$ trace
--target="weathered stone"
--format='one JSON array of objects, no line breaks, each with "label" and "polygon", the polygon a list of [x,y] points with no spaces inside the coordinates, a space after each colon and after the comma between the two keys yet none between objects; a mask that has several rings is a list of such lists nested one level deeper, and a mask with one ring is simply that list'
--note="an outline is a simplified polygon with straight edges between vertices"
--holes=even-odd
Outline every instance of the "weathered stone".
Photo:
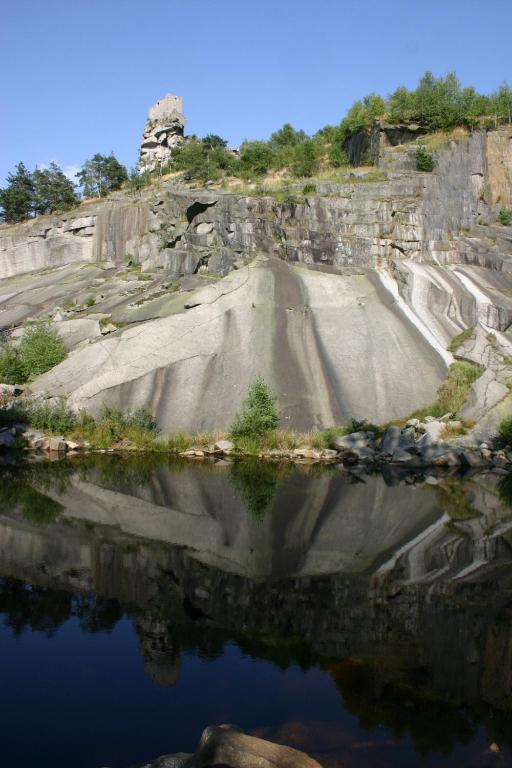
[{"label": "weathered stone", "polygon": [[491,462],[482,456],[480,452],[476,451],[463,451],[460,455],[461,461],[464,465],[470,468],[480,468],[489,467],[491,464]]},{"label": "weathered stone", "polygon": [[105,336],[116,331],[117,330],[117,326],[112,323],[108,323],[101,326],[101,335]]},{"label": "weathered stone", "polygon": [[488,369],[473,383],[465,405],[460,412],[462,417],[467,420],[476,421],[482,417],[485,412],[489,410],[504,398],[509,392],[508,387],[498,381],[495,374],[492,370]]},{"label": "weathered stone", "polygon": [[391,455],[398,449],[400,445],[401,435],[401,431],[400,427],[396,426],[390,426],[386,431],[383,437],[380,448],[382,453],[386,453]]},{"label": "weathered stone", "polygon": [[446,423],[442,422],[438,420],[433,420],[425,425],[425,434],[434,442],[439,441],[446,428]]},{"label": "weathered stone", "polygon": [[356,432],[343,436],[336,436],[331,442],[331,447],[339,451],[348,450],[364,449],[374,445],[375,439],[374,434],[370,432]]},{"label": "weathered stone", "polygon": [[235,446],[233,442],[229,440],[219,440],[214,443],[214,449],[223,453],[228,453],[234,450]]},{"label": "weathered stone", "polygon": [[17,389],[15,385],[0,383],[0,396],[14,396],[16,393]]},{"label": "weathered stone", "polygon": [[194,768],[209,768],[213,766],[224,766],[228,768],[321,768],[320,764],[304,753],[297,750],[245,734],[233,726],[223,725],[206,728],[202,736],[194,758]]},{"label": "weathered stone", "polygon": [[393,452],[391,459],[393,463],[409,463],[413,461],[415,457],[410,453],[400,448],[396,448]]},{"label": "weathered stone", "polygon": [[153,762],[144,764],[141,768],[194,768],[193,759],[193,755],[185,753],[177,753],[173,755],[162,756]]},{"label": "weathered stone", "polygon": [[48,446],[49,451],[54,452],[65,452],[67,448],[66,442],[64,438],[59,436],[50,436]]},{"label": "weathered stone", "polygon": [[391,426],[386,430],[381,443],[381,452],[390,455],[394,455],[396,451],[405,451],[414,446],[414,442],[413,433],[410,431],[404,431],[396,426]]},{"label": "weathered stone", "polygon": [[139,167],[141,171],[151,171],[164,166],[169,160],[172,155],[172,150],[182,142],[185,123],[185,119],[183,115],[183,98],[168,93],[164,98],[158,101],[150,108],[146,125],[144,131],[140,151]]},{"label": "weathered stone", "polygon": [[0,449],[6,449],[12,447],[15,441],[15,437],[12,434],[10,430],[5,429],[0,432]]},{"label": "weathered stone", "polygon": [[300,458],[318,460],[322,458],[322,452],[318,450],[313,449],[306,447],[301,448],[293,449],[292,454],[293,455]]},{"label": "weathered stone", "polygon": [[437,456],[433,456],[430,461],[433,466],[448,467],[455,467],[460,466],[461,461],[459,452],[455,451],[447,451]]}]

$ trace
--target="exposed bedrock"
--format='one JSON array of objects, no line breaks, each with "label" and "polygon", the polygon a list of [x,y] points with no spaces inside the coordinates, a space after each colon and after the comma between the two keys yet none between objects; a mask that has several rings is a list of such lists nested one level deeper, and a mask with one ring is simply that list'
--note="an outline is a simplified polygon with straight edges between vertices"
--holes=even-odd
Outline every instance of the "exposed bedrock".
[{"label": "exposed bedrock", "polygon": [[[315,193],[284,203],[269,197],[246,197],[219,190],[193,190],[169,181],[135,194],[121,193],[107,200],[84,203],[78,211],[0,229],[0,277],[15,276],[0,284],[0,318],[3,328],[19,325],[26,317],[51,315],[70,298],[86,301],[91,284],[103,303],[100,309],[126,328],[102,339],[95,330],[90,344],[36,382],[33,389],[67,396],[74,407],[98,411],[103,404],[149,407],[164,431],[227,428],[255,375],[262,374],[278,393],[283,426],[309,430],[361,417],[380,422],[405,415],[432,402],[453,356],[446,349],[453,337],[469,327],[494,336],[503,360],[512,358],[509,330],[512,320],[512,229],[494,224],[497,196],[506,201],[510,161],[510,128],[489,133],[477,132],[438,151],[434,173],[392,172],[383,181],[366,181],[364,173],[345,184],[318,182]],[[120,284],[114,291],[111,272],[129,263],[138,263],[155,281],[148,297]],[[64,276],[74,263],[89,262],[93,283],[75,269],[76,287]],[[40,275],[33,284],[20,273],[42,267],[62,268],[56,277]],[[492,401],[508,382],[498,378],[499,384],[486,389]],[[381,156],[404,151],[400,146],[387,146]],[[173,281],[174,298],[169,298],[163,279]],[[200,282],[211,283],[207,289],[192,291]]]},{"label": "exposed bedrock", "polygon": [[[255,376],[262,375],[278,393],[283,426],[305,430],[346,422],[351,418],[392,419],[429,403],[446,372],[446,362],[400,308],[376,275],[342,276],[292,267],[279,260],[258,260],[194,295],[189,302],[189,311],[131,328],[79,351],[34,383],[33,390],[67,396],[74,407],[97,412],[103,404],[150,407],[164,432],[182,429],[197,431],[228,427]],[[416,372],[404,377],[404,370]]]},{"label": "exposed bedrock", "polygon": [[286,260],[331,265],[347,273],[373,268],[386,259],[407,257],[440,264],[467,263],[499,269],[512,252],[510,234],[505,229],[477,226],[494,218],[492,204],[498,199],[505,205],[510,194],[510,140],[508,128],[489,133],[477,132],[437,152],[437,167],[431,175],[408,171],[392,173],[384,181],[368,182],[362,173],[346,184],[318,182],[317,193],[295,202],[278,202],[270,197],[245,197],[220,190],[195,191],[170,181],[138,193],[118,193],[109,200],[86,202],[75,212],[59,216],[45,216],[21,225],[0,228],[0,278],[39,268],[79,260],[112,261],[121,265],[127,258],[172,272],[193,272],[199,269],[220,275],[228,274],[237,260],[259,253],[274,254]]}]

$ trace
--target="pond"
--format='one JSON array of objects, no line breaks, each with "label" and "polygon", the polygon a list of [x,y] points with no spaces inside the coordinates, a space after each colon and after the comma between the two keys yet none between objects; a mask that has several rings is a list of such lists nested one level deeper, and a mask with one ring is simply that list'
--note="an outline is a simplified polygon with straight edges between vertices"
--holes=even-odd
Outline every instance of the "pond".
[{"label": "pond", "polygon": [[200,462],[106,455],[0,469],[0,623],[2,763],[20,768],[126,768],[166,753],[193,752],[205,726],[231,722],[250,732],[309,752],[326,768],[421,766],[512,766],[512,480],[495,474],[455,477],[425,477],[387,468],[385,475],[310,465],[286,466],[254,462]]}]

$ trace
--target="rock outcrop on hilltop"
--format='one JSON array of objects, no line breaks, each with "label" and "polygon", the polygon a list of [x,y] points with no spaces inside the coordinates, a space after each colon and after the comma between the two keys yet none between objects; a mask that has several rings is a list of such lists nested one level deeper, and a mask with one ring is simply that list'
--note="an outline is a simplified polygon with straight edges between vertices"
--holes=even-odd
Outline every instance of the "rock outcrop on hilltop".
[{"label": "rock outcrop on hilltop", "polygon": [[[285,203],[267,196],[238,195],[221,189],[196,190],[171,180],[137,193],[119,193],[61,216],[49,216],[0,230],[0,321],[5,328],[19,325],[26,317],[51,316],[72,298],[77,305],[57,316],[68,325],[83,317],[108,321],[111,333],[100,335],[34,384],[33,390],[66,396],[74,407],[97,411],[103,404],[150,407],[163,430],[227,428],[255,375],[262,374],[277,392],[285,427],[308,429],[365,418],[379,422],[403,416],[432,402],[454,356],[446,348],[462,330],[469,337],[456,353],[486,367],[485,377],[474,385],[465,417],[476,421],[497,407],[501,418],[510,406],[512,291],[512,228],[495,224],[499,206],[512,206],[512,130],[507,127],[489,132],[479,131],[450,142],[437,152],[433,174],[413,170],[414,145],[394,145],[388,127],[379,140],[379,173],[356,170],[343,183],[317,182],[315,191],[303,195],[299,187]],[[146,274],[138,279],[134,266]],[[92,294],[95,306],[85,306]]]},{"label": "rock outcrop on hilltop", "polygon": [[166,94],[164,98],[158,101],[149,109],[147,121],[144,130],[140,149],[139,166],[140,171],[152,171],[160,168],[167,163],[171,156],[173,149],[180,144],[182,140],[186,121],[183,112],[183,101],[181,97],[170,94]]}]

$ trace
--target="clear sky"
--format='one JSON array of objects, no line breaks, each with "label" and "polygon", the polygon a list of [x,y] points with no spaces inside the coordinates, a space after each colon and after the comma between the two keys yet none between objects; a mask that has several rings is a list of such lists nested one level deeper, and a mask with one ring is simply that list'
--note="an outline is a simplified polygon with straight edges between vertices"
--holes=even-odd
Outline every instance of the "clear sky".
[{"label": "clear sky", "polygon": [[337,123],[353,101],[373,91],[386,95],[401,83],[413,88],[426,68],[441,76],[454,69],[465,86],[471,84],[483,92],[495,90],[505,79],[512,84],[511,32],[512,28],[512,0],[364,0],[191,0],[4,0],[0,21],[1,104],[0,125],[0,183],[20,159],[31,169],[55,159],[62,167],[78,167],[95,152],[114,153],[128,168],[136,164],[139,142],[148,107],[168,91],[184,96],[188,133],[218,133],[236,147],[244,138],[266,138],[286,121],[310,133],[327,124]]}]

